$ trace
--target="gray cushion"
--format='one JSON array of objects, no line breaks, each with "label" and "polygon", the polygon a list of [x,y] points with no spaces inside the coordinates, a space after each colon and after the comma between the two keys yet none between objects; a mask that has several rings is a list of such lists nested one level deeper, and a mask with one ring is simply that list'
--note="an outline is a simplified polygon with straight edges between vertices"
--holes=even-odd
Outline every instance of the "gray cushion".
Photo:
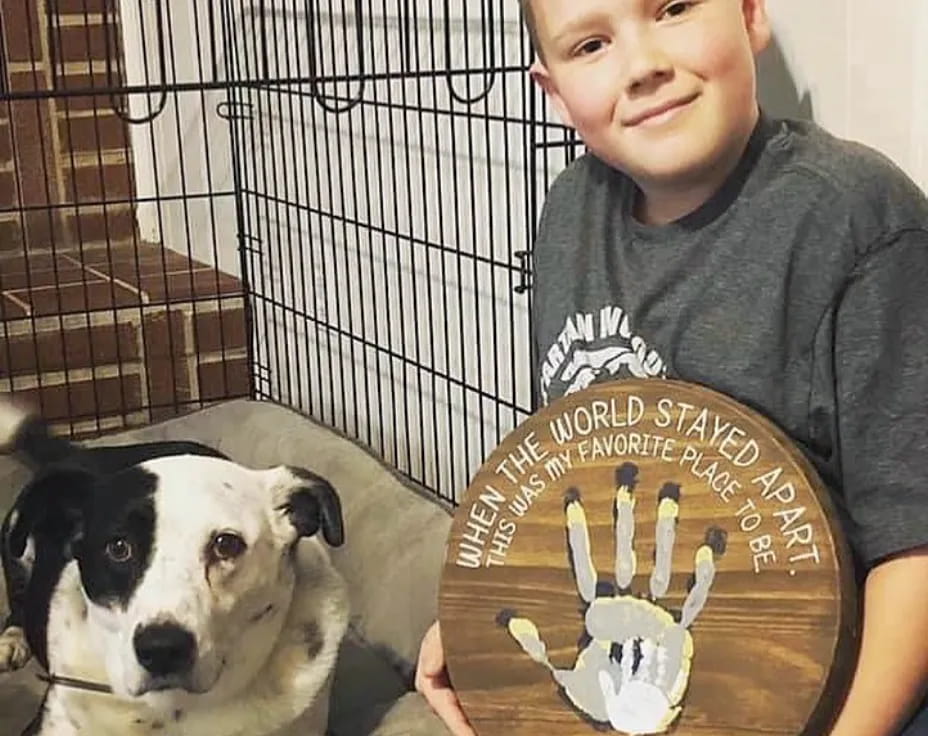
[{"label": "gray cushion", "polygon": [[332,736],[355,736],[363,733],[372,736],[429,736],[446,733],[446,729],[421,696],[408,691],[407,682],[398,676],[390,664],[389,654],[360,640],[353,631],[349,633],[342,646],[334,682],[332,703],[329,718],[329,729]]},{"label": "gray cushion", "polygon": [[[419,696],[408,691],[419,643],[428,625],[436,618],[439,579],[450,522],[450,507],[424,489],[397,474],[370,451],[331,428],[319,424],[290,409],[267,402],[235,400],[151,426],[110,435],[87,444],[122,444],[163,439],[190,439],[215,447],[243,465],[259,468],[285,464],[303,467],[324,476],[339,491],[345,520],[346,544],[332,552],[333,561],[349,583],[352,611],[350,632],[343,647],[335,682],[330,726],[336,735],[442,734],[446,732]],[[30,668],[0,682],[0,733],[19,733],[5,718],[15,710],[14,722],[20,729],[36,709],[41,688]],[[29,473],[8,458],[0,458],[0,514],[4,514]]]},{"label": "gray cushion", "polygon": [[346,721],[344,728],[340,723],[333,732],[334,736],[352,736],[366,734],[370,736],[441,736],[450,732],[418,693],[410,692],[403,694],[397,701],[382,704],[369,711],[362,712],[356,721]]},{"label": "gray cushion", "polygon": [[[7,736],[18,736],[36,714],[46,687],[36,676],[41,670],[31,661],[25,668],[13,674],[0,675],[0,734]],[[0,590],[4,589],[0,582]]]}]

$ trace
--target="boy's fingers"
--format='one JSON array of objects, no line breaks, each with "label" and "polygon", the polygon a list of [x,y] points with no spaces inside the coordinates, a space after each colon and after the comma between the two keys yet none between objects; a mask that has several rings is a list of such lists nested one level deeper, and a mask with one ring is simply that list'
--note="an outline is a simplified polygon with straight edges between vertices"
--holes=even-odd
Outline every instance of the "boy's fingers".
[{"label": "boy's fingers", "polygon": [[426,677],[434,677],[440,674],[445,666],[444,654],[441,641],[439,625],[437,621],[427,631],[422,641],[417,669],[417,681],[420,674]]},{"label": "boy's fingers", "polygon": [[415,678],[415,686],[435,712],[455,736],[477,736],[466,720],[454,690],[449,686],[439,624],[436,620],[425,634],[420,649]]},{"label": "boy's fingers", "polygon": [[477,736],[467,721],[462,711],[458,700],[452,689],[445,687],[427,690],[424,695],[431,706],[442,720],[455,736]]}]

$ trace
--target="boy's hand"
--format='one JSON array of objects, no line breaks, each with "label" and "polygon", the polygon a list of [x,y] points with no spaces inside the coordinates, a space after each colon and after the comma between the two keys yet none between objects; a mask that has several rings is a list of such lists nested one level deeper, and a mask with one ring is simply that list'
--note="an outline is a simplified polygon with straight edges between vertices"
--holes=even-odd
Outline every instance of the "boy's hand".
[{"label": "boy's hand", "polygon": [[439,622],[435,621],[422,639],[415,678],[415,687],[422,695],[455,736],[477,736],[466,719],[453,689],[451,688],[446,669]]},{"label": "boy's hand", "polygon": [[829,736],[900,736],[920,736],[924,731],[917,726],[901,731],[905,722],[922,700],[928,686],[928,648],[923,644],[928,638],[928,548],[923,547],[897,556],[879,564],[870,571],[864,589],[864,609],[862,635],[857,669],[841,713]]}]

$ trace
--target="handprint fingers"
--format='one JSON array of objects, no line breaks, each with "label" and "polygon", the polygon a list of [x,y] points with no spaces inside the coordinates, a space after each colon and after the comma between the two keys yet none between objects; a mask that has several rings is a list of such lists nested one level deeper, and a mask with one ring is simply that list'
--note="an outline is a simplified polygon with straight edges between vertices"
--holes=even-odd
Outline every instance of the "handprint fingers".
[{"label": "handprint fingers", "polygon": [[530,619],[519,617],[512,610],[506,610],[501,612],[497,618],[497,622],[508,630],[511,636],[515,639],[526,654],[534,661],[543,665],[554,673],[555,669],[548,658],[545,642],[540,638],[537,628]]},{"label": "handprint fingers", "polygon": [[574,488],[570,488],[565,494],[567,535],[570,558],[576,582],[580,596],[585,602],[590,603],[594,601],[596,596],[597,575],[592,560],[588,527],[586,515],[580,500],[580,493]]},{"label": "handprint fingers", "polygon": [[726,546],[726,535],[724,531],[716,526],[707,530],[704,543],[696,550],[694,575],[695,581],[686,598],[683,605],[680,624],[687,629],[696,618],[706,603],[715,573],[715,556],[724,554]]},{"label": "handprint fingers", "polygon": [[636,655],[636,640],[632,639],[625,639],[619,648],[621,654],[620,665],[623,681],[630,681],[635,673]]},{"label": "handprint fingers", "polygon": [[656,659],[656,667],[651,670],[652,677],[651,681],[667,694],[670,702],[675,704],[681,699],[687,683],[693,654],[693,641],[690,632],[677,623],[665,630],[660,640],[660,646],[656,648],[659,653]]},{"label": "handprint fingers", "polygon": [[636,557],[634,549],[634,500],[633,493],[637,480],[638,467],[630,463],[625,463],[616,470],[615,482],[616,486],[614,509],[615,535],[615,577],[618,588],[624,590],[629,588],[636,571]]},{"label": "handprint fingers", "polygon": [[658,516],[656,524],[655,559],[650,581],[650,592],[653,599],[662,598],[666,593],[670,584],[672,556],[677,519],[679,511],[680,486],[672,483],[665,483],[659,494]]},{"label": "handprint fingers", "polygon": [[643,679],[649,682],[655,682],[659,672],[663,668],[662,659],[664,655],[663,648],[658,646],[653,639],[645,639],[638,642],[640,657],[636,674],[637,679]]},{"label": "handprint fingers", "polygon": [[672,654],[668,653],[666,669],[656,683],[663,691],[667,693],[669,702],[675,705],[681,701],[685,692],[689,679],[693,654],[693,644],[691,636],[688,631],[680,629],[682,633],[681,642],[682,646]]}]

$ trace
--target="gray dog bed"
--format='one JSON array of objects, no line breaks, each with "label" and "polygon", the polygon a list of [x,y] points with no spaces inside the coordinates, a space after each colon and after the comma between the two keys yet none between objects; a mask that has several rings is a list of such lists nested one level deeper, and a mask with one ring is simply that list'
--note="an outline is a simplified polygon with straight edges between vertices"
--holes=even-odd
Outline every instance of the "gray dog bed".
[{"label": "gray dog bed", "polygon": [[[329,732],[335,736],[392,736],[439,735],[448,732],[419,695],[409,691],[420,640],[436,614],[438,586],[451,519],[449,509],[425,490],[399,477],[366,449],[343,436],[287,408],[268,403],[243,400],[220,404],[187,416],[136,430],[114,434],[92,444],[119,444],[166,439],[192,439],[217,448],[242,465],[259,468],[285,464],[302,466],[327,478],[340,493],[345,523],[346,544],[332,551],[332,559],[349,584],[352,612],[350,630],[342,647],[333,690]],[[33,662],[18,674],[0,676],[0,735],[17,736],[37,710],[45,686],[37,680]],[[30,474],[9,458],[0,459],[0,514],[5,515],[14,497]],[[0,610],[6,610],[6,596],[0,578]]]}]

